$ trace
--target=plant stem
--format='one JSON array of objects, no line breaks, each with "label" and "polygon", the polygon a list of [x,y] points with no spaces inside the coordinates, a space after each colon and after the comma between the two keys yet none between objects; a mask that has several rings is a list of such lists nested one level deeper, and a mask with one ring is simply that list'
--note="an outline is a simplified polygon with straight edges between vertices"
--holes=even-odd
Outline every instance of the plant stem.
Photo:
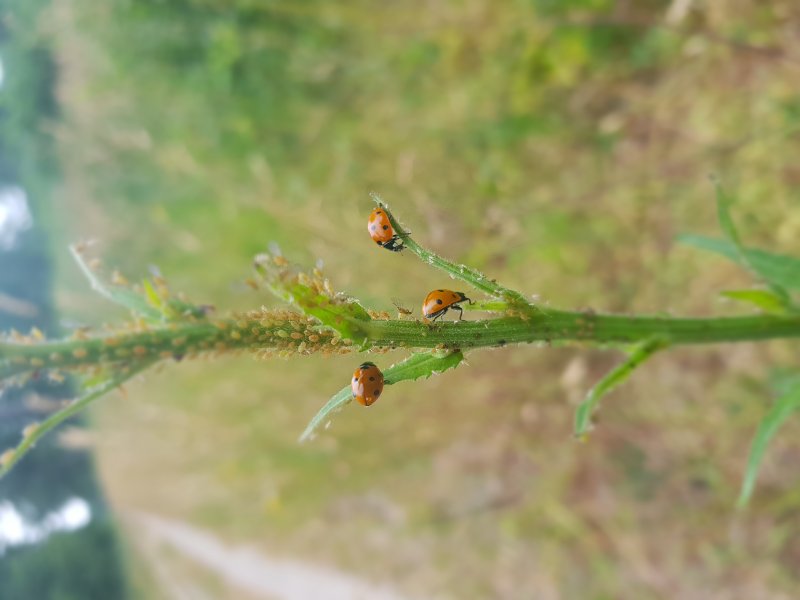
[{"label": "plant stem", "polygon": [[630,316],[564,311],[549,309],[540,315],[528,318],[510,317],[488,320],[439,323],[428,325],[422,322],[402,321],[374,321],[370,324],[369,339],[376,346],[407,346],[421,348],[472,348],[498,346],[514,343],[565,341],[579,341],[603,344],[639,342],[658,337],[667,345],[750,341],[800,337],[800,316],[755,316],[712,318],[678,318],[654,316]]},{"label": "plant stem", "polygon": [[318,322],[303,315],[286,311],[271,313],[267,311],[253,311],[234,319],[216,319],[199,322],[177,323],[161,327],[147,327],[142,330],[95,335],[86,339],[74,339],[40,342],[0,342],[0,379],[27,372],[44,369],[71,369],[77,367],[107,365],[136,361],[190,358],[202,354],[217,354],[246,350],[268,350],[286,354],[339,353],[350,350],[349,340],[342,340],[329,329],[319,326]]},{"label": "plant stem", "polygon": [[[655,316],[632,316],[576,312],[549,309],[531,317],[503,317],[487,320],[427,323],[410,320],[371,320],[364,323],[367,336],[365,347],[389,347],[463,349],[491,347],[522,343],[573,341],[601,344],[634,343],[657,338],[667,345],[752,341],[800,337],[800,315],[775,316],[770,315],[712,318],[678,318]],[[303,329],[285,324],[264,324],[263,319],[245,316],[234,320],[218,320],[108,335],[87,339],[32,343],[0,343],[0,378],[38,369],[71,368],[137,360],[191,357],[203,353],[222,353],[230,351],[273,349],[291,354],[352,350],[348,340],[337,346],[331,332],[305,325],[305,317],[298,314],[296,322],[304,322]]]},{"label": "plant stem", "polygon": [[394,216],[386,203],[376,194],[371,195],[377,205],[383,208],[396,233],[403,242],[403,246],[413,253],[422,261],[427,264],[443,271],[453,278],[462,280],[479,290],[497,298],[502,298],[506,300],[517,308],[532,314],[540,313],[539,309],[517,291],[504,287],[495,280],[487,277],[482,273],[466,265],[454,263],[423,247],[412,238],[410,234]]}]

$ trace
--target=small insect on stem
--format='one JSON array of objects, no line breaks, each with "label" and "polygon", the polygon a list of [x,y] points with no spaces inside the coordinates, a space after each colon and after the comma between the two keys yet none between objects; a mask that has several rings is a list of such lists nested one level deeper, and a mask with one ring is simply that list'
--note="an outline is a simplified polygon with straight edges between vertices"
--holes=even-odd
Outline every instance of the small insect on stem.
[{"label": "small insect on stem", "polygon": [[400,302],[399,299],[393,298],[392,301],[398,312],[398,318],[403,319],[404,317],[408,317],[413,315],[413,310],[403,307]]}]

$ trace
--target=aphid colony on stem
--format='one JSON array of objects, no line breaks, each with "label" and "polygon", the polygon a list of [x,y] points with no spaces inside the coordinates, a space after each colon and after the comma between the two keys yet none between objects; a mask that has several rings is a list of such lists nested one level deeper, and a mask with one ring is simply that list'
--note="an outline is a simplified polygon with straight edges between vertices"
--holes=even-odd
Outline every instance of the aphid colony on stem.
[{"label": "aphid colony on stem", "polygon": [[[364,362],[355,371],[352,382],[352,396],[363,406],[371,406],[382,392],[384,384],[384,377],[381,371],[374,363]],[[464,293],[445,289],[438,289],[430,292],[426,297],[422,306],[422,315],[425,322],[433,322],[442,317],[451,309],[459,311],[459,320],[463,319],[463,308],[459,305],[464,302],[473,303]],[[368,222],[368,230],[372,240],[382,247],[394,252],[398,252],[404,249],[400,235],[396,234],[388,216],[382,208],[376,207],[370,214]],[[410,314],[409,310],[401,309],[403,313]]]}]

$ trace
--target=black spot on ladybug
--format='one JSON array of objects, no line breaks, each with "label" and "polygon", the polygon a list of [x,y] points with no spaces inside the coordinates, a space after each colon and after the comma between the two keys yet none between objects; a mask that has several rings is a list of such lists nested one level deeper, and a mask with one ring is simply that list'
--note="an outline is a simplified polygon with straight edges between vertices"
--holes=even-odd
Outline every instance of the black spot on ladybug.
[{"label": "black spot on ladybug", "polygon": [[374,381],[375,379],[375,377],[374,376],[370,376],[369,379],[370,381]]},{"label": "black spot on ladybug", "polygon": [[442,293],[445,291],[441,289],[440,289],[436,291],[438,291],[438,292]]},{"label": "black spot on ladybug", "polygon": [[377,215],[379,215],[383,213],[379,210],[377,211],[376,212]]},{"label": "black spot on ladybug", "polygon": [[383,225],[383,230],[388,230],[389,226],[387,225]]},{"label": "black spot on ladybug", "polygon": [[438,305],[444,304],[443,303],[443,301],[441,299],[437,299],[436,301]]},{"label": "black spot on ladybug", "polygon": [[375,398],[376,397],[379,396],[381,392],[380,390],[376,390],[374,393]]}]

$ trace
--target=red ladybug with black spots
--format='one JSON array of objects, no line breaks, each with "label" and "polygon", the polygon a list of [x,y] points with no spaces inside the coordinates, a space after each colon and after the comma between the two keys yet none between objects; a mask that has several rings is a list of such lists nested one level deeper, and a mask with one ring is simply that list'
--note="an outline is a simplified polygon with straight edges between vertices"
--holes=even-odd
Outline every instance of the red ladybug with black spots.
[{"label": "red ladybug with black spots", "polygon": [[459,321],[463,316],[463,310],[460,304],[466,301],[473,305],[473,300],[466,297],[465,293],[444,289],[439,289],[430,292],[426,297],[423,303],[422,308],[423,318],[435,321],[451,309],[459,311]]},{"label": "red ladybug with black spots", "polygon": [[373,241],[375,241],[378,245],[391,251],[398,252],[404,249],[401,238],[396,234],[384,209],[380,207],[376,207],[371,213],[368,222],[368,230]]},{"label": "red ladybug with black spots", "polygon": [[355,370],[351,383],[352,395],[361,405],[368,406],[372,405],[382,393],[384,385],[384,376],[378,367],[373,362],[364,362]]}]

